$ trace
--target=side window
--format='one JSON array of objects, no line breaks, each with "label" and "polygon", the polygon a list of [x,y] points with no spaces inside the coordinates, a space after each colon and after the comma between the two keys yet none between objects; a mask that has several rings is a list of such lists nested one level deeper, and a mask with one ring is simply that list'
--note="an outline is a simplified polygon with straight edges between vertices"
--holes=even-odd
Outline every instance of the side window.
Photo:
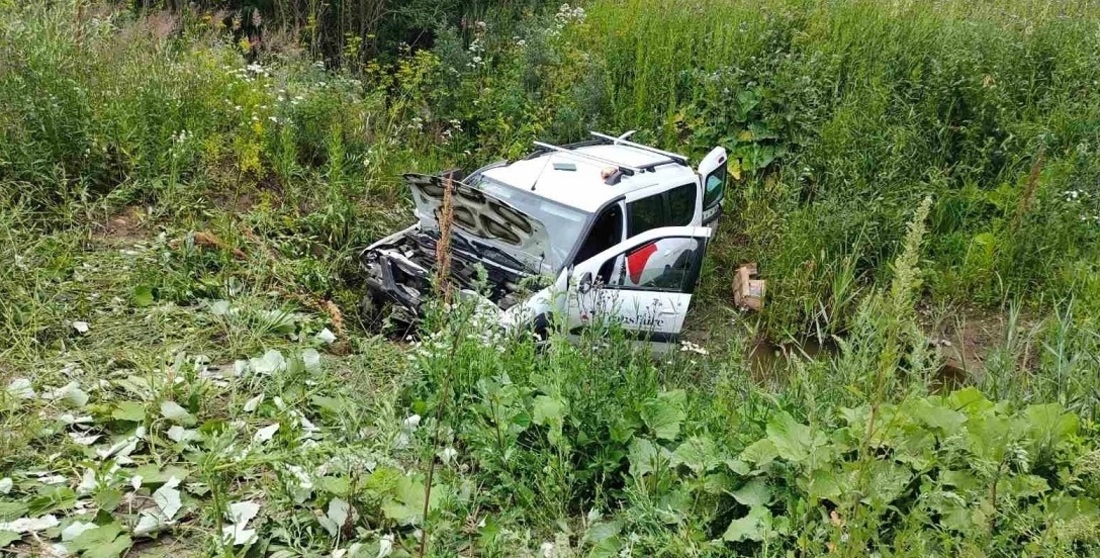
[{"label": "side window", "polygon": [[663,226],[665,221],[664,212],[664,204],[661,193],[653,196],[639,199],[630,203],[628,213],[629,217],[628,236],[634,236],[646,231]]},{"label": "side window", "polygon": [[726,165],[722,165],[721,167],[710,174],[706,177],[704,186],[703,209],[705,210],[720,202],[723,196],[728,171]]},{"label": "side window", "polygon": [[677,187],[667,192],[669,216],[666,226],[686,226],[690,224],[694,216],[697,193],[697,187],[694,183]]},{"label": "side window", "polygon": [[673,238],[659,239],[610,258],[602,265],[599,273],[601,281],[612,287],[638,290],[691,293],[697,280],[703,247],[702,241],[692,238]]}]

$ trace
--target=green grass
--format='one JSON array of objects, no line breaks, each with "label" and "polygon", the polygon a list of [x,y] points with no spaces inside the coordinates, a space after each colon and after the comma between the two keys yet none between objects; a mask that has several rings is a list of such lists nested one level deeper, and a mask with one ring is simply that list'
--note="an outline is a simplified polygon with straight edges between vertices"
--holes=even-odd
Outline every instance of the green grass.
[{"label": "green grass", "polygon": [[[440,30],[434,49],[327,70],[289,45],[273,45],[250,67],[229,35],[199,12],[139,14],[99,4],[27,6],[0,3],[0,549],[45,556],[58,544],[85,557],[158,555],[427,556],[1002,556],[1092,556],[1100,552],[1099,335],[1097,146],[1100,12],[1086,2],[866,2],[594,0],[583,7],[524,13],[489,9],[487,26]],[[411,219],[397,175],[522,155],[534,139],[577,140],[590,128],[639,130],[640,138],[697,156],[719,143],[737,155],[739,175],[706,265],[688,335],[704,347],[655,357],[632,349],[615,332],[538,353],[530,340],[494,337],[468,308],[439,309],[413,340],[381,335],[359,322],[356,250]],[[765,312],[754,317],[731,308],[728,287],[735,267],[757,260],[770,289]],[[960,355],[968,373],[949,379],[943,366]],[[12,520],[55,518],[30,534]],[[761,346],[790,355],[759,364]],[[243,544],[223,541],[226,528]]]}]

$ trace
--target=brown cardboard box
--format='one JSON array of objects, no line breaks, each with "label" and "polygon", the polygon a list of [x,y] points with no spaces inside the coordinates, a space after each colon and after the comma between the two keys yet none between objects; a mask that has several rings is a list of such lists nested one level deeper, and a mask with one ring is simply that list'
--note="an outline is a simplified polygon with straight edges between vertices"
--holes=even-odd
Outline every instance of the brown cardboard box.
[{"label": "brown cardboard box", "polygon": [[757,272],[757,264],[749,263],[740,267],[734,277],[733,286],[734,301],[737,306],[744,309],[759,311],[763,308],[766,291],[766,281],[755,279]]}]

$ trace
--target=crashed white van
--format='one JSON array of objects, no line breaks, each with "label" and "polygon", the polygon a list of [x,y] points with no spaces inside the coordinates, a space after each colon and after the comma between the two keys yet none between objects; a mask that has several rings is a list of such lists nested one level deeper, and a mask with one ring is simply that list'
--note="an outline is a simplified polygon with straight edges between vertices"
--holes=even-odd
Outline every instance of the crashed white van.
[{"label": "crashed white van", "polygon": [[[536,141],[537,151],[520,161],[492,163],[462,178],[452,173],[453,224],[451,242],[451,278],[464,293],[492,303],[500,312],[500,323],[509,328],[526,328],[543,336],[552,323],[563,323],[571,335],[580,334],[585,327],[611,318],[640,340],[661,344],[675,341],[679,335],[701,267],[712,223],[719,216],[726,180],[726,150],[716,146],[694,170],[683,156],[629,141],[630,133],[616,137],[592,132],[593,140],[561,147]],[[416,206],[417,223],[366,248],[360,257],[368,289],[363,304],[368,313],[391,307],[402,320],[413,321],[420,317],[431,287],[446,179],[442,176],[406,175]]]}]

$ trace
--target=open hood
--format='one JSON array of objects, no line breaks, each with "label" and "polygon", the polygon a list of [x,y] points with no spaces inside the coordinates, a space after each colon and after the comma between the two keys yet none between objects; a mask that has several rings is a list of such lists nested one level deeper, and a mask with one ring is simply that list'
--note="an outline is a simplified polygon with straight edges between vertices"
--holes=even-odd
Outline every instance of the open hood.
[{"label": "open hood", "polygon": [[[551,267],[547,261],[547,251],[550,247],[549,237],[543,223],[495,196],[456,180],[451,180],[454,223],[454,232],[464,237],[473,248],[484,246],[501,251],[527,266],[526,272],[539,273],[550,271]],[[416,214],[423,230],[439,231],[445,184],[447,179],[443,177],[418,174],[405,174],[404,179],[411,189],[416,206]]]}]

